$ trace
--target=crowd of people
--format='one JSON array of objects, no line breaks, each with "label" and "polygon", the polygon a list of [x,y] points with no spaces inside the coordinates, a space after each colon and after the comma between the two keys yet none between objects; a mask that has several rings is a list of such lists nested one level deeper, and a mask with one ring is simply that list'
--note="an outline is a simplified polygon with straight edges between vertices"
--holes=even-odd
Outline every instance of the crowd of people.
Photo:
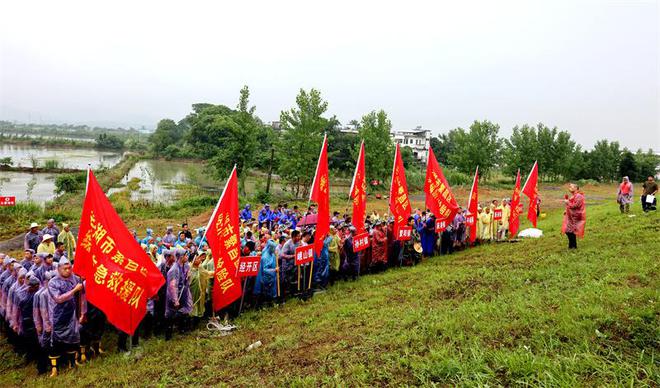
[{"label": "crowd of people", "polygon": [[[166,281],[156,295],[147,302],[147,313],[133,337],[118,331],[118,350],[139,344],[139,337],[162,336],[168,341],[176,332],[185,332],[197,327],[202,319],[213,317],[235,317],[240,308],[255,308],[274,303],[283,303],[289,298],[308,298],[338,281],[353,281],[363,274],[380,272],[392,267],[411,266],[436,254],[450,254],[474,245],[509,240],[510,199],[480,204],[472,227],[468,222],[469,213],[460,207],[454,218],[438,232],[435,216],[428,211],[416,208],[406,221],[411,229],[411,239],[403,241],[395,239],[392,219],[374,211],[366,217],[364,231],[357,230],[348,214],[333,213],[329,232],[323,242],[323,248],[310,264],[295,266],[296,248],[314,243],[317,212],[313,204],[303,211],[283,203],[273,208],[266,203],[255,213],[249,204],[240,211],[241,256],[258,256],[260,261],[258,275],[245,283],[243,298],[220,311],[213,311],[211,299],[213,284],[214,262],[202,227],[193,230],[184,222],[175,234],[172,225],[159,234],[148,228],[143,236],[133,231],[136,240],[161,272]],[[101,340],[110,326],[102,312],[85,298],[85,280],[75,275],[75,256],[76,238],[66,223],[61,230],[51,218],[43,229],[33,222],[24,238],[24,254],[21,261],[0,253],[0,314],[3,318],[1,328],[11,345],[29,361],[35,361],[39,373],[49,373],[54,376],[63,368],[74,367],[102,353]],[[569,248],[576,248],[575,238],[584,228],[584,198],[576,185],[570,185],[571,198],[566,198],[565,232],[569,239]],[[619,188],[618,200],[632,194],[632,184],[625,179]],[[369,246],[357,253],[354,239],[367,233]],[[644,185],[645,195],[655,195],[658,185],[650,179]],[[476,228],[476,241],[470,242],[470,228]],[[644,211],[651,210],[642,197]],[[624,202],[622,211],[629,210]]]}]

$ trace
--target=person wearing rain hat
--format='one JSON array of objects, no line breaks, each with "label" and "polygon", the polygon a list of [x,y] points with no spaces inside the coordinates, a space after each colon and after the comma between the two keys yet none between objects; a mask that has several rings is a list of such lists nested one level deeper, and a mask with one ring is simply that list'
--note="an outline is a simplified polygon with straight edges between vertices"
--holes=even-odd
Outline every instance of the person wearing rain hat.
[{"label": "person wearing rain hat", "polygon": [[39,351],[38,337],[35,326],[33,311],[34,296],[40,287],[40,281],[32,273],[26,277],[25,286],[17,292],[17,310],[19,314],[18,322],[19,332],[19,340],[20,346],[24,349],[26,356],[26,361],[29,362],[38,359]]},{"label": "person wearing rain hat", "polygon": [[28,271],[17,263],[18,267],[16,274],[16,280],[9,289],[7,295],[7,300],[5,310],[9,325],[13,346],[18,346],[17,337],[19,333],[19,326],[17,310],[18,306],[17,301],[17,293],[24,285],[26,276]]},{"label": "person wearing rain hat", "polygon": [[29,230],[26,234],[24,238],[24,249],[31,249],[36,251],[38,247],[42,240],[43,233],[38,230],[39,225],[34,221],[30,226]]},{"label": "person wearing rain hat", "polygon": [[153,237],[153,229],[149,228],[147,228],[146,231],[146,236],[139,242],[142,244],[149,245],[149,243],[150,239]]},{"label": "person wearing rain hat", "polygon": [[80,340],[78,313],[80,293],[83,289],[83,285],[77,276],[72,273],[72,267],[68,259],[62,257],[58,264],[57,275],[48,282],[48,292],[50,296],[49,307],[49,317],[52,329],[51,341],[52,345],[50,358],[52,371],[50,376],[56,376],[58,372],[58,362],[62,358],[62,364],[72,367],[78,365],[78,352]]},{"label": "person wearing rain hat", "polygon": [[66,257],[73,261],[74,257],[74,253],[76,246],[76,239],[70,229],[70,225],[66,223],[62,224],[63,229],[60,233],[57,238],[57,242],[63,243],[63,248],[66,253]]},{"label": "person wearing rain hat", "polygon": [[50,323],[48,310],[49,304],[48,283],[55,275],[56,271],[46,271],[43,275],[42,281],[43,285],[34,295],[33,306],[33,315],[34,323],[39,345],[39,353],[37,357],[37,370],[39,374],[45,374],[48,370],[48,356],[50,352],[50,342],[52,327]]},{"label": "person wearing rain hat", "polygon": [[49,234],[45,234],[44,233],[42,242],[39,245],[36,252],[39,253],[45,252],[46,253],[54,254],[55,252],[55,245],[52,240],[53,240],[53,236]]},{"label": "person wearing rain hat", "polygon": [[35,251],[31,249],[26,249],[24,252],[24,256],[23,261],[22,259],[20,263],[26,270],[30,270],[32,265],[33,265],[33,257],[35,253]]},{"label": "person wearing rain hat", "polygon": [[163,236],[162,240],[165,245],[167,248],[171,248],[173,246],[177,239],[173,232],[173,226],[167,226],[166,234]]}]

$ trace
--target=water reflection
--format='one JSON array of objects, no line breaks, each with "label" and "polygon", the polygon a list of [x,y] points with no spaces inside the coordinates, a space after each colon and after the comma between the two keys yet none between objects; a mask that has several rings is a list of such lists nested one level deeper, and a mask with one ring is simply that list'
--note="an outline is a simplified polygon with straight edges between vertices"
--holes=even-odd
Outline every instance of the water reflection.
[{"label": "water reflection", "polygon": [[120,161],[122,156],[121,152],[115,151],[104,151],[93,149],[84,149],[56,148],[45,146],[17,145],[10,144],[2,144],[0,147],[0,158],[5,157],[11,157],[14,166],[28,167],[32,167],[35,162],[42,168],[47,160],[58,160],[60,167],[68,168],[87,169],[88,162],[93,167],[91,168],[96,169],[102,166],[109,167],[113,166]]},{"label": "water reflection", "polygon": [[[122,187],[136,180],[140,188],[131,191],[131,200],[145,200],[158,203],[170,203],[176,200],[178,191],[177,185],[184,184],[194,185],[207,192],[218,192],[221,188],[220,183],[204,172],[204,163],[198,163],[174,161],[142,160],[137,162],[125,177],[121,181]],[[124,187],[111,188],[108,195],[125,189]]]},{"label": "water reflection", "polygon": [[2,171],[0,174],[0,195],[5,196],[15,196],[17,201],[26,201],[30,200],[42,204],[47,201],[51,200],[55,197],[54,190],[54,182],[57,174],[43,173],[34,174],[21,172],[10,172]]}]

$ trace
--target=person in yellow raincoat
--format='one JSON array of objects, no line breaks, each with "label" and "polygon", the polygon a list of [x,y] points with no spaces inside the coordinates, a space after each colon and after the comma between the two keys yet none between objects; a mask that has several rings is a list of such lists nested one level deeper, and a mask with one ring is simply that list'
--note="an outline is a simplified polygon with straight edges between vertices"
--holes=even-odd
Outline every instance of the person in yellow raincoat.
[{"label": "person in yellow raincoat", "polygon": [[57,242],[61,242],[64,244],[64,248],[67,257],[70,261],[74,261],[74,251],[76,247],[76,240],[73,234],[70,230],[69,224],[63,222],[63,230],[59,233],[57,238]]},{"label": "person in yellow raincoat", "polygon": [[479,218],[481,222],[481,240],[485,242],[487,241],[491,241],[493,237],[492,220],[492,213],[490,207],[486,206],[484,210],[479,214]]},{"label": "person in yellow raincoat", "polygon": [[195,326],[204,315],[206,306],[206,295],[209,279],[213,277],[213,272],[201,265],[206,260],[207,253],[204,251],[200,251],[193,261],[188,277],[193,304],[191,313],[190,314],[193,319],[193,323]]},{"label": "person in yellow raincoat", "polygon": [[497,240],[506,240],[508,232],[509,226],[509,219],[511,212],[511,210],[508,199],[503,199],[502,204],[498,207],[502,212],[502,218],[498,222]]},{"label": "person in yellow raincoat", "polygon": [[340,258],[340,248],[341,242],[336,229],[334,225],[330,225],[329,236],[332,238],[328,245],[329,257],[330,274],[329,278],[330,284],[334,284],[334,281],[339,278]]}]

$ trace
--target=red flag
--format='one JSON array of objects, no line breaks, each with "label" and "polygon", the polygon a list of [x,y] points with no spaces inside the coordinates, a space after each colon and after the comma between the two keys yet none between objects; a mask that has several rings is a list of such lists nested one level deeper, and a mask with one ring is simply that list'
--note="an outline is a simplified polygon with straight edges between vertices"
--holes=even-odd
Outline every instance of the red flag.
[{"label": "red flag", "polygon": [[147,299],[153,296],[165,282],[159,270],[136,241],[114,209],[95,178],[94,174],[89,169],[88,173],[86,193],[83,205],[74,268],[74,272],[86,280],[85,289],[87,299],[106,314],[109,322],[122,331],[132,335],[143,318],[146,312]]},{"label": "red flag", "polygon": [[520,222],[519,217],[521,209],[521,198],[520,194],[521,190],[520,186],[521,180],[520,174],[520,170],[518,170],[514,189],[510,205],[511,210],[509,220],[509,230],[511,235],[515,237],[518,231]]},{"label": "red flag", "polygon": [[394,218],[393,235],[398,238],[400,228],[407,225],[407,220],[411,213],[411,207],[408,195],[408,191],[404,167],[400,152],[400,147],[397,142],[395,152],[395,156],[391,181],[391,185],[389,199],[389,208]]},{"label": "red flag", "polygon": [[205,236],[211,249],[215,267],[213,291],[212,297],[214,312],[222,309],[241,297],[242,291],[240,281],[237,276],[237,268],[240,257],[239,214],[238,183],[235,165],[207,226]]},{"label": "red flag", "polygon": [[537,224],[537,215],[538,205],[537,201],[538,197],[538,165],[536,161],[535,162],[524,186],[523,187],[522,191],[529,199],[529,204],[527,217],[532,223],[536,228]]},{"label": "red flag", "polygon": [[327,135],[325,135],[317,165],[316,171],[309,200],[317,203],[318,207],[317,225],[314,240],[314,250],[318,256],[323,248],[323,243],[329,231],[330,222],[329,183],[327,153]]},{"label": "red flag", "polygon": [[468,212],[474,217],[475,221],[474,225],[470,226],[470,242],[474,242],[476,239],[477,223],[476,219],[478,216],[478,178],[479,180],[478,171],[478,166],[477,166],[474,177],[473,183],[470,194],[467,207]]},{"label": "red flag", "polygon": [[437,220],[447,220],[452,221],[458,210],[458,205],[440,166],[437,161],[432,148],[430,148],[427,163],[426,179],[424,189],[426,196],[426,207],[435,215]]},{"label": "red flag", "polygon": [[355,171],[350,191],[350,197],[352,198],[353,206],[352,220],[353,224],[357,230],[357,235],[365,231],[366,203],[366,188],[365,165],[365,156],[364,141],[362,141]]}]

